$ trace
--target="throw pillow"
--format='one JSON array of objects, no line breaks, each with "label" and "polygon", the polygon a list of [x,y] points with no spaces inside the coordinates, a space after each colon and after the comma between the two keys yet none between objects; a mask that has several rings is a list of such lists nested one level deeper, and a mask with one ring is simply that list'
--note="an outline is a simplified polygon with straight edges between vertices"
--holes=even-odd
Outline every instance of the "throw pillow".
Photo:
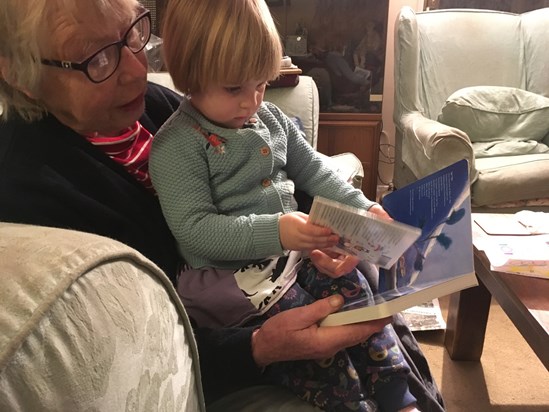
[{"label": "throw pillow", "polygon": [[498,86],[475,86],[461,89],[453,93],[446,101],[438,118],[439,122],[459,129],[467,133],[472,142],[486,142],[518,140],[526,141],[531,140],[539,142],[549,134],[549,98],[522,89]]}]

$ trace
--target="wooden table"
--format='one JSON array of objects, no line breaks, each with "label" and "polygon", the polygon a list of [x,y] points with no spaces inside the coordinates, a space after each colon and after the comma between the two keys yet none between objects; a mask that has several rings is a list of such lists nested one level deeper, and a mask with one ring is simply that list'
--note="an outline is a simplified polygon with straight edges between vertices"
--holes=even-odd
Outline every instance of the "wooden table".
[{"label": "wooden table", "polygon": [[474,262],[475,270],[480,286],[464,290],[451,296],[448,311],[447,328],[445,336],[445,346],[452,360],[479,360],[482,353],[491,297],[496,300],[545,366],[549,371],[549,280],[532,277],[494,271],[490,267],[490,263],[484,252],[474,247]]}]

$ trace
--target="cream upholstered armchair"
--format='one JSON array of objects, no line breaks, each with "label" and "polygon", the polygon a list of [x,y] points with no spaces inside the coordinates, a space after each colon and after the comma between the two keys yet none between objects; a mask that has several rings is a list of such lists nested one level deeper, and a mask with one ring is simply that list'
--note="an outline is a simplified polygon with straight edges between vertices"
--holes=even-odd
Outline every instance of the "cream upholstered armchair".
[{"label": "cream upholstered armchair", "polygon": [[471,183],[472,203],[474,207],[541,206],[549,210],[549,7],[522,14],[470,9],[456,9],[416,12],[405,6],[400,12],[396,23],[395,46],[395,99],[396,155],[394,181],[398,188],[463,158],[469,161]]}]

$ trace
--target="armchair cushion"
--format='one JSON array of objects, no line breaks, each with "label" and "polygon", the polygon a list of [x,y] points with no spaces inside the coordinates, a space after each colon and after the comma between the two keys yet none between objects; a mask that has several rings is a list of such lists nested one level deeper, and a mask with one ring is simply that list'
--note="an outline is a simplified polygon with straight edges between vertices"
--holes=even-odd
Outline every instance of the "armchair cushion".
[{"label": "armchair cushion", "polygon": [[121,410],[204,410],[197,351],[189,319],[169,279],[157,266],[133,249],[117,241],[88,233],[45,227],[0,222],[0,272],[2,276],[0,323],[0,411]]},{"label": "armchair cushion", "polygon": [[512,87],[492,86],[477,86],[463,88],[452,94],[446,101],[439,116],[438,121],[466,132],[474,146],[476,157],[518,155],[549,152],[549,147],[540,142],[549,132],[549,98],[524,90]]},{"label": "armchair cushion", "polygon": [[541,154],[532,154],[513,156],[498,156],[476,159],[476,165],[479,171],[479,178],[473,187],[472,200],[475,206],[486,206],[501,203],[503,192],[506,202],[518,202],[524,200],[533,199],[533,205],[548,206],[549,188],[547,181],[549,174],[549,152]]}]

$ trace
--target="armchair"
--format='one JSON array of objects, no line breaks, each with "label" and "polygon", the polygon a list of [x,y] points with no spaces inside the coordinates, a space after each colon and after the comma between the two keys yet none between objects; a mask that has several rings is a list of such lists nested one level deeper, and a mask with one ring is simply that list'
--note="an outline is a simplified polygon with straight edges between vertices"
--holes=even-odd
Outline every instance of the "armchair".
[{"label": "armchair", "polygon": [[407,184],[463,158],[469,160],[472,200],[474,208],[523,206],[549,208],[549,69],[549,38],[546,33],[549,22],[549,7],[522,14],[470,9],[450,9],[415,13],[410,7],[404,7],[397,18],[395,38],[395,101],[394,120],[396,131],[396,152],[394,182],[397,188]]}]

